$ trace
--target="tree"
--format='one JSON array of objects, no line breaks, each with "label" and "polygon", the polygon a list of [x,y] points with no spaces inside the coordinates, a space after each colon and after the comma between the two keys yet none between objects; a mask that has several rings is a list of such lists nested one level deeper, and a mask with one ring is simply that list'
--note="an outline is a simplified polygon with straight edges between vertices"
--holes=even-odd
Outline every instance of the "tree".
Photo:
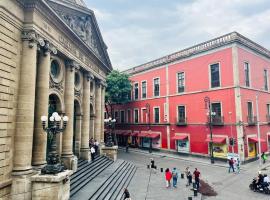
[{"label": "tree", "polygon": [[[107,84],[105,99],[106,112],[112,117],[113,109],[113,105],[119,104],[123,104],[129,102],[130,100],[131,87],[131,83],[127,74],[123,73],[121,73],[117,70],[114,70],[108,75],[106,80]],[[109,113],[108,106],[110,106],[110,111]]]}]

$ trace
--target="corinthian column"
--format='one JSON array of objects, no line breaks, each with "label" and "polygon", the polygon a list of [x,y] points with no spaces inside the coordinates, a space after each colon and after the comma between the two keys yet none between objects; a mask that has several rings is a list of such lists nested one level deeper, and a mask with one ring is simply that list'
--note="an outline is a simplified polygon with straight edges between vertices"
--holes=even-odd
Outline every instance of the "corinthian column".
[{"label": "corinthian column", "polygon": [[104,143],[104,117],[105,101],[105,94],[106,84],[104,83],[102,84],[101,93],[101,143]]},{"label": "corinthian column", "polygon": [[67,126],[62,136],[62,159],[64,163],[64,165],[69,169],[73,168],[72,167],[72,163],[73,154],[72,149],[73,139],[73,135],[74,115],[74,90],[75,70],[75,63],[73,62],[68,62],[66,66],[65,87],[65,91],[64,96],[66,116],[68,116],[69,120],[67,124]]},{"label": "corinthian column", "polygon": [[87,73],[84,73],[83,82],[83,100],[82,104],[83,110],[82,129],[81,142],[81,147],[80,151],[81,153],[80,157],[83,159],[88,160],[89,158],[89,141],[90,123],[90,75],[87,71]]},{"label": "corinthian column", "polygon": [[40,168],[45,164],[46,164],[46,153],[47,139],[47,135],[43,130],[40,118],[44,115],[44,116],[48,116],[48,111],[49,91],[50,57],[51,49],[48,42],[45,46],[44,52],[41,52],[39,56],[39,64],[37,67],[36,91],[35,111],[34,132],[33,150],[32,157],[32,165],[37,167]]},{"label": "corinthian column", "polygon": [[101,140],[101,120],[102,122],[101,117],[101,100],[102,102],[101,97],[101,84],[99,79],[97,79],[95,85],[96,86],[95,89],[95,108],[96,110],[95,115],[96,113],[95,118],[95,129],[94,136],[96,140],[100,142]]},{"label": "corinthian column", "polygon": [[35,95],[36,80],[37,45],[34,41],[36,36],[37,35],[33,32],[29,33],[25,33],[22,44],[22,57],[20,69],[20,74],[18,96],[17,108],[16,119],[16,131],[14,137],[14,147],[13,170],[14,174],[24,174],[31,173],[32,171],[31,161],[32,157],[32,147],[33,137],[34,117]]}]

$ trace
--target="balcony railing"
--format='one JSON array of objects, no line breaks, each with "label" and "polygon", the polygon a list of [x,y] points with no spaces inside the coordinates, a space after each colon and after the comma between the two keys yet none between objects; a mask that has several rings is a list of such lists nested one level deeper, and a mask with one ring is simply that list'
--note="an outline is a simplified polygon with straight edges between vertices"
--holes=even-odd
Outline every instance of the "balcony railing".
[{"label": "balcony railing", "polygon": [[[211,124],[215,126],[223,126],[224,124],[224,117],[223,116],[213,115],[211,117]],[[210,122],[210,118],[208,115],[208,124]]]},{"label": "balcony railing", "polygon": [[187,118],[186,117],[182,117],[180,118],[176,118],[176,125],[181,126],[186,126],[187,124]]},{"label": "balcony railing", "polygon": [[256,125],[257,119],[257,117],[255,116],[247,116],[247,119],[248,125],[252,126]]},{"label": "balcony railing", "polygon": [[270,123],[270,115],[266,115],[266,120],[269,125]]}]

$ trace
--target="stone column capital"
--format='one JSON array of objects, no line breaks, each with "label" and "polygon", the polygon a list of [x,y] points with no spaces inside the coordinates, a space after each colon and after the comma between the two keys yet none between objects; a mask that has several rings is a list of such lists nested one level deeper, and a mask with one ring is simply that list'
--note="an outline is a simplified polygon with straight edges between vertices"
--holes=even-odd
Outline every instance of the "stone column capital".
[{"label": "stone column capital", "polygon": [[85,77],[87,81],[91,81],[94,80],[94,75],[90,72],[88,71],[84,73]]},{"label": "stone column capital", "polygon": [[55,46],[50,42],[49,41],[45,41],[45,44],[43,48],[44,50],[44,55],[46,56],[50,54],[51,53],[55,55],[57,54],[57,50]]},{"label": "stone column capital", "polygon": [[66,66],[68,67],[71,72],[78,70],[80,68],[79,64],[75,61],[74,60],[70,60],[66,62]]}]

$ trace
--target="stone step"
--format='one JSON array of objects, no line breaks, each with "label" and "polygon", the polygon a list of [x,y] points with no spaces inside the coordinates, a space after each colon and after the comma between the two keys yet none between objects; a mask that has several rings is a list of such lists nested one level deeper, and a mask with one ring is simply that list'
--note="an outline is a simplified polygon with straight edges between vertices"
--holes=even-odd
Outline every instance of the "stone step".
[{"label": "stone step", "polygon": [[77,174],[73,176],[75,177],[71,177],[70,194],[71,197],[75,195],[78,192],[92,180],[102,172],[109,166],[113,163],[113,161],[107,158],[103,157],[98,160],[90,163],[75,173]]}]

